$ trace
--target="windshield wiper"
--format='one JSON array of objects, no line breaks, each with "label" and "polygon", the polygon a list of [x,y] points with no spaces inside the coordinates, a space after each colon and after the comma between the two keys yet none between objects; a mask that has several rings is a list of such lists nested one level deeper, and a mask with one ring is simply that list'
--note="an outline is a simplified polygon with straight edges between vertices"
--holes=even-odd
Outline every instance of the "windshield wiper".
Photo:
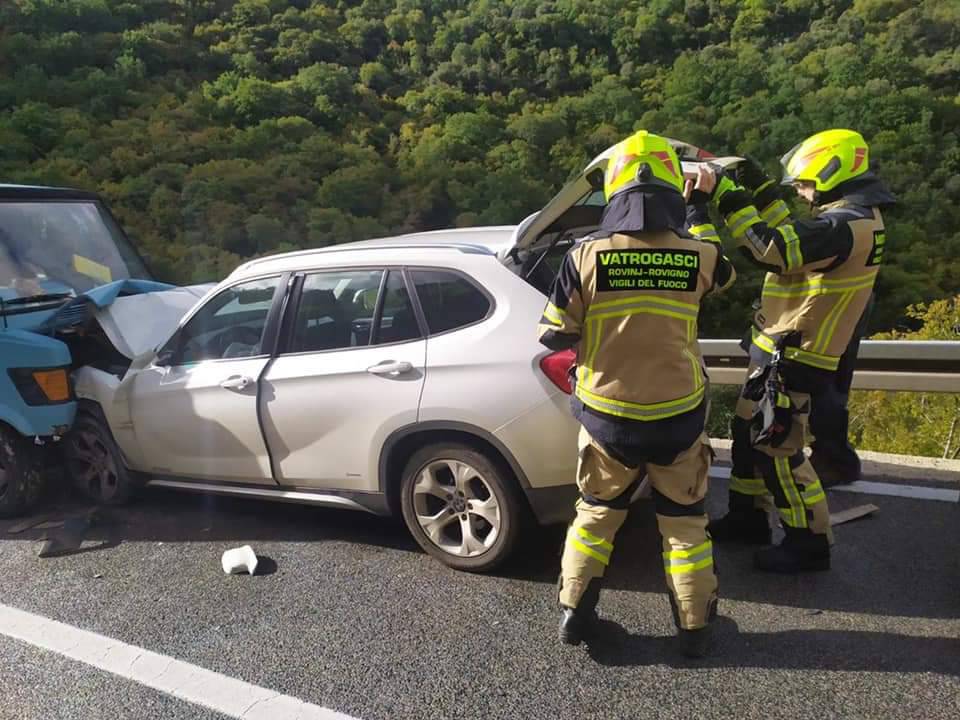
[{"label": "windshield wiper", "polygon": [[72,293],[43,293],[6,300],[0,298],[0,317],[4,317],[4,327],[6,327],[6,317],[14,315],[25,314],[44,309],[49,309],[62,306],[69,300],[76,296]]},{"label": "windshield wiper", "polygon": [[16,306],[41,303],[46,303],[58,301],[74,297],[74,293],[42,293],[33,295],[15,298],[7,300],[0,300],[6,306]]}]

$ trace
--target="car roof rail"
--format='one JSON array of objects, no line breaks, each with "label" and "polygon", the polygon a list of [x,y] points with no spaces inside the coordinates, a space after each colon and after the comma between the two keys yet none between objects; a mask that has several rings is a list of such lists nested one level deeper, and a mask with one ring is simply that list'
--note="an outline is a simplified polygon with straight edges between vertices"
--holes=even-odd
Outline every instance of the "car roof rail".
[{"label": "car roof rail", "polygon": [[240,269],[246,269],[272,261],[319,255],[331,254],[339,252],[350,252],[421,249],[432,250],[455,250],[465,254],[489,256],[495,256],[496,252],[490,248],[480,245],[466,243],[446,242],[424,243],[399,243],[392,241],[380,243],[373,241],[361,241],[357,243],[349,243],[328,247],[302,250],[254,259],[243,264]]}]

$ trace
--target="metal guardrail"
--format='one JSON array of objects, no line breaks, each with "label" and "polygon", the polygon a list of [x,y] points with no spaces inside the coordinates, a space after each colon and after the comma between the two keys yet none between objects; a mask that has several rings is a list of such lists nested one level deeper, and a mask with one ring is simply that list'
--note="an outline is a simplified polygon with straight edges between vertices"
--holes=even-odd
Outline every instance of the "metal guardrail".
[{"label": "metal guardrail", "polygon": [[[940,341],[863,341],[860,346],[853,385],[854,389],[960,393],[960,342]],[[739,385],[743,383],[748,362],[747,354],[740,348],[738,340],[718,339],[704,339],[699,342],[710,376],[711,383]]]}]

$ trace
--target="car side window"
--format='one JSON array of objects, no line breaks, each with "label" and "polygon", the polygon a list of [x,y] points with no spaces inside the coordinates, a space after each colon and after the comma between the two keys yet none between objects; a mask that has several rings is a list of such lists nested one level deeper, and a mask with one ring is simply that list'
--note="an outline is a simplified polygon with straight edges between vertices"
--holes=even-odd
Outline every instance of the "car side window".
[{"label": "car side window", "polygon": [[312,273],[304,278],[299,302],[290,335],[289,353],[318,352],[370,345],[371,333],[383,274],[383,270],[350,270]]},{"label": "car side window", "polygon": [[386,344],[419,339],[422,335],[404,279],[401,271],[391,270],[388,275],[384,293],[383,305],[380,320],[375,338],[375,344]]},{"label": "car side window", "polygon": [[269,312],[280,281],[277,276],[238,284],[224,290],[207,302],[187,323],[174,338],[178,350],[174,357],[175,364],[186,364],[209,360],[250,357],[262,354],[262,345]]},{"label": "car side window", "polygon": [[491,303],[487,296],[469,280],[460,274],[449,271],[437,270],[415,270],[410,273],[431,334],[437,334],[469,325],[484,319],[490,311]]}]

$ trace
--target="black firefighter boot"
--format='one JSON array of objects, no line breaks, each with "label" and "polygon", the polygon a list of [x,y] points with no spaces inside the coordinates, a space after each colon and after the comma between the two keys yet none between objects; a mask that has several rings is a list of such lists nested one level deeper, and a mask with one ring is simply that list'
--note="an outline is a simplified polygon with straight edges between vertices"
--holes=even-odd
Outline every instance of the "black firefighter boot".
[{"label": "black firefighter boot", "polygon": [[841,458],[834,453],[819,449],[814,445],[809,459],[823,487],[826,488],[853,483],[861,479],[861,465],[858,457],[852,449]]},{"label": "black firefighter boot", "polygon": [[729,497],[729,512],[724,516],[709,523],[708,531],[712,539],[721,542],[738,542],[757,545],[768,545],[772,542],[771,531],[766,511],[754,507],[754,502],[751,496],[730,492]]},{"label": "black firefighter boot", "polygon": [[808,571],[824,571],[830,569],[830,547],[827,535],[812,533],[808,528],[793,528],[785,526],[786,535],[781,544],[759,550],[754,554],[755,568],[765,572],[792,574]]},{"label": "black firefighter boot", "polygon": [[692,630],[680,628],[678,609],[674,598],[670,594],[670,599],[675,623],[678,629],[678,639],[680,652],[687,658],[698,659],[705,657],[710,653],[713,643],[713,624],[717,614],[717,599],[713,599],[708,611],[707,624],[703,627]]},{"label": "black firefighter boot", "polygon": [[578,646],[588,633],[591,625],[595,625],[598,618],[596,607],[598,603],[602,580],[601,578],[591,578],[576,608],[571,608],[561,605],[561,616],[559,626],[559,638],[562,644]]}]

